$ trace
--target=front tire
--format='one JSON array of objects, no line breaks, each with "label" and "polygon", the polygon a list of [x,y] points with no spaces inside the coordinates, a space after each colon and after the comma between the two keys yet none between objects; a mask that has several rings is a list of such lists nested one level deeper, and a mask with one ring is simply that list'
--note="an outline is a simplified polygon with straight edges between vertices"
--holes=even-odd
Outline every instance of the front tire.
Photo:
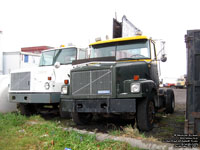
[{"label": "front tire", "polygon": [[60,117],[66,119],[70,119],[71,117],[71,116],[70,112],[63,112],[62,109],[62,103],[60,103],[59,106],[59,113]]},{"label": "front tire", "polygon": [[21,115],[29,116],[35,114],[36,114],[36,110],[34,105],[26,104],[19,103],[18,105],[17,103],[17,107],[20,112]]},{"label": "front tire", "polygon": [[93,116],[91,113],[79,113],[75,112],[71,114],[73,121],[78,125],[83,125],[87,124],[92,120]]},{"label": "front tire", "polygon": [[148,98],[144,99],[140,102],[139,103],[137,106],[137,126],[140,131],[148,131],[152,129],[153,127],[155,115],[155,108],[154,101]]}]

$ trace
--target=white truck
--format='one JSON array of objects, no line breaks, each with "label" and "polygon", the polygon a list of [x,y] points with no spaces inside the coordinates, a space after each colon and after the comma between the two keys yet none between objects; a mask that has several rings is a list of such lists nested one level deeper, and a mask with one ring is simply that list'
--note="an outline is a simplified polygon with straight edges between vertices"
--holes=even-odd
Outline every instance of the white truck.
[{"label": "white truck", "polygon": [[[22,115],[30,115],[42,112],[47,110],[49,111],[53,110],[54,111],[59,111],[60,105],[59,107],[60,101],[61,87],[64,83],[69,84],[70,70],[73,68],[72,63],[73,60],[81,59],[85,59],[87,55],[87,48],[78,48],[74,46],[70,46],[68,47],[64,47],[43,51],[40,59],[40,63],[38,67],[31,68],[27,69],[22,69],[15,71],[11,72],[10,76],[9,95],[9,101],[16,103],[19,110]],[[60,113],[61,117],[65,117],[65,114]]]}]

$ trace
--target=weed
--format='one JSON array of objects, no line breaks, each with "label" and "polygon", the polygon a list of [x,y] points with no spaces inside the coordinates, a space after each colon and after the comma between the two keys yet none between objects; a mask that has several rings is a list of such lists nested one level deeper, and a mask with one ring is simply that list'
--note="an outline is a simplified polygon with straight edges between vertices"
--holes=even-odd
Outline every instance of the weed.
[{"label": "weed", "polygon": [[11,149],[20,150],[25,150],[29,149],[34,150],[64,150],[65,147],[71,148],[73,150],[105,150],[138,150],[137,148],[133,148],[128,144],[123,142],[119,142],[110,140],[102,141],[103,142],[96,141],[95,135],[80,134],[74,131],[70,131],[64,130],[58,125],[61,124],[57,121],[54,122],[45,120],[39,116],[26,117],[18,114],[7,113],[9,114],[0,114],[0,149],[13,150]]},{"label": "weed", "polygon": [[117,130],[111,130],[107,133],[114,136],[118,136],[122,134],[122,130],[121,132],[118,128]]}]

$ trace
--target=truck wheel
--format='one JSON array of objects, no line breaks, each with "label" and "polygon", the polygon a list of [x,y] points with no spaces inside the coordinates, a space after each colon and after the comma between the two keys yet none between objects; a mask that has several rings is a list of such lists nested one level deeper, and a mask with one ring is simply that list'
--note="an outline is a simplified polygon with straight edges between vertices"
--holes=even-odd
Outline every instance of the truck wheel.
[{"label": "truck wheel", "polygon": [[155,108],[154,101],[150,99],[146,98],[147,99],[144,99],[140,102],[139,103],[137,106],[137,126],[140,131],[148,131],[152,129],[153,127],[154,120],[155,116]]},{"label": "truck wheel", "polygon": [[92,119],[93,115],[90,113],[78,113],[76,112],[71,114],[73,120],[77,125],[81,125],[88,124]]},{"label": "truck wheel", "polygon": [[17,104],[17,107],[20,112],[21,115],[29,116],[35,114],[36,112],[35,107],[31,105],[27,104],[23,104],[19,103],[21,104]]},{"label": "truck wheel", "polygon": [[62,109],[62,103],[60,103],[59,106],[59,113],[60,117],[66,119],[70,119],[71,118],[71,114],[68,112],[63,112]]},{"label": "truck wheel", "polygon": [[166,113],[168,113],[172,114],[174,112],[175,106],[175,102],[174,93],[172,89],[167,89],[165,99],[166,97]]}]

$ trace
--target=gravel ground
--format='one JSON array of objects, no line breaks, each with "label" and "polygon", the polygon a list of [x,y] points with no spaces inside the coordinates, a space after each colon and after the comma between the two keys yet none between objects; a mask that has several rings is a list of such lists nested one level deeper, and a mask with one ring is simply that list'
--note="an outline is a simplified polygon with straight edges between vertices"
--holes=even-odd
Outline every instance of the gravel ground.
[{"label": "gravel ground", "polygon": [[174,89],[175,98],[176,104],[176,109],[174,110],[179,111],[185,111],[186,105],[186,89]]}]

